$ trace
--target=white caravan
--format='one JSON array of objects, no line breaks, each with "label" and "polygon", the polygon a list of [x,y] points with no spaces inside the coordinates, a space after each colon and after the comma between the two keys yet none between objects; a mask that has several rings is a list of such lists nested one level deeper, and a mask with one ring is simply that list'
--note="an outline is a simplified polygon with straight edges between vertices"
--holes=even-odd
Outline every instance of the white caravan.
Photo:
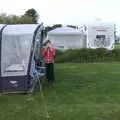
[{"label": "white caravan", "polygon": [[79,29],[80,33],[82,33],[84,37],[84,40],[86,40],[86,48],[105,48],[109,50],[112,50],[114,48],[115,38],[115,25],[113,24],[105,24],[101,23],[103,24],[91,24],[78,26],[78,31]]},{"label": "white caravan", "polygon": [[49,32],[48,31],[47,38],[48,39],[50,39],[53,44],[54,45],[56,49],[63,50],[63,51],[66,50],[71,49],[84,48],[85,44],[84,43],[85,39],[84,41],[82,37],[83,36],[77,29],[68,27],[59,27],[61,28],[57,28]]}]

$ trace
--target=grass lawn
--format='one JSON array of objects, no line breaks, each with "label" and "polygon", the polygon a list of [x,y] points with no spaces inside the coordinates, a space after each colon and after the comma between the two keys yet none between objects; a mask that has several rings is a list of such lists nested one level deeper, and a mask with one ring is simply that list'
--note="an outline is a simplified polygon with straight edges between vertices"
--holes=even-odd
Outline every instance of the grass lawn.
[{"label": "grass lawn", "polygon": [[104,63],[100,63],[96,64],[56,64],[56,82],[54,85],[48,84],[45,82],[42,83],[43,89],[43,94],[39,92],[33,93],[35,94],[23,95],[17,94],[1,95],[0,98],[0,120],[120,120],[120,63],[110,63],[112,64]]},{"label": "grass lawn", "polygon": [[120,44],[115,44],[115,49],[118,48],[116,49],[120,49]]}]

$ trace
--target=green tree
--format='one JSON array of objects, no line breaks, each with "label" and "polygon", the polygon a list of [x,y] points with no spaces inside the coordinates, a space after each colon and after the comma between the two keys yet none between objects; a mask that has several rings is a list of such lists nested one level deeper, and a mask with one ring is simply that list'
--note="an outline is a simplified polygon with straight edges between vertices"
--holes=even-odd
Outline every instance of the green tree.
[{"label": "green tree", "polygon": [[20,19],[20,24],[33,24],[34,22],[33,23],[33,18],[29,16],[21,16]]},{"label": "green tree", "polygon": [[52,29],[59,28],[57,27],[62,27],[62,24],[56,24],[52,26]]},{"label": "green tree", "polygon": [[6,15],[4,18],[4,23],[7,24],[18,24],[19,22],[19,17],[15,15]]},{"label": "green tree", "polygon": [[25,16],[29,17],[33,19],[33,23],[37,23],[38,21],[39,16],[36,10],[32,8],[30,9],[29,9],[25,12],[24,16]]},{"label": "green tree", "polygon": [[76,28],[77,28],[77,26],[71,25],[67,25],[67,27]]},{"label": "green tree", "polygon": [[10,24],[20,24],[20,16],[12,15],[11,14]]},{"label": "green tree", "polygon": [[5,14],[7,13],[0,13],[0,24],[4,24],[5,23],[5,19],[7,15]]},{"label": "green tree", "polygon": [[20,19],[20,17],[15,15],[6,15],[5,13],[1,13],[0,16],[0,23],[3,24],[17,24],[21,22],[19,21]]},{"label": "green tree", "polygon": [[46,28],[45,26],[45,36],[46,36],[48,32],[52,30],[52,27],[51,26],[47,26]]},{"label": "green tree", "polygon": [[62,27],[62,24],[56,24],[52,26],[46,26],[45,29],[45,34],[46,36],[48,32],[59,27]]},{"label": "green tree", "polygon": [[1,13],[0,16],[0,24],[34,24],[33,18],[29,16],[21,15],[23,16],[9,15],[4,14],[6,13]]},{"label": "green tree", "polygon": [[3,24],[4,22],[4,18],[3,20],[2,16],[0,16],[0,24]]}]

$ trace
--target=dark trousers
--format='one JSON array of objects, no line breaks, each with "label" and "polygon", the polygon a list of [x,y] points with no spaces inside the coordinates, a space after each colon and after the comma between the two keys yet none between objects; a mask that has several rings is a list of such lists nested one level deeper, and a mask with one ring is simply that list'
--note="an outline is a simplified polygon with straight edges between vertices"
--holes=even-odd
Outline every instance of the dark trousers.
[{"label": "dark trousers", "polygon": [[49,82],[53,83],[55,81],[54,72],[54,63],[46,63],[46,77],[48,81]]}]

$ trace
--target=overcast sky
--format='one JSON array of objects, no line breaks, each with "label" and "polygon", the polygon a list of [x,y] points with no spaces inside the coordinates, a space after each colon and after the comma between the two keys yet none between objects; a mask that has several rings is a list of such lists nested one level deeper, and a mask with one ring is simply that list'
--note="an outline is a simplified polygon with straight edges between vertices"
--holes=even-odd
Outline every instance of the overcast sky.
[{"label": "overcast sky", "polygon": [[25,11],[31,8],[33,8],[39,13],[40,17],[39,22],[41,22],[41,21],[46,25],[61,24],[66,25],[71,24],[75,25],[79,25],[82,23],[91,22],[95,22],[95,20],[100,20],[103,22],[111,22],[116,24],[118,32],[120,33],[120,13],[119,15],[120,7],[120,0],[0,0],[0,14],[2,11],[2,13],[4,12],[8,14],[12,14],[21,15],[25,13]]}]

